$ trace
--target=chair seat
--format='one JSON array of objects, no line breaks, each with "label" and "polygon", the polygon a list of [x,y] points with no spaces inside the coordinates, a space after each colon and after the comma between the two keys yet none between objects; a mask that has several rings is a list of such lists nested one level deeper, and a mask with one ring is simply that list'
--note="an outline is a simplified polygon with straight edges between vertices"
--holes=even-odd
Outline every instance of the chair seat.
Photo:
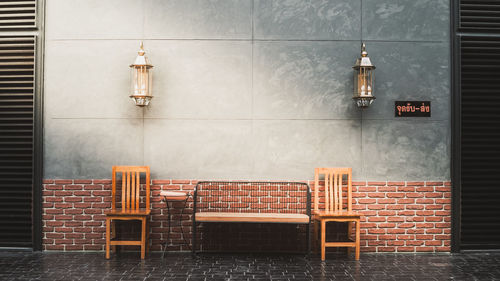
[{"label": "chair seat", "polygon": [[350,218],[360,218],[361,216],[361,214],[356,212],[350,211],[341,211],[333,212],[317,211],[313,211],[313,216],[319,218],[333,217]]},{"label": "chair seat", "polygon": [[151,211],[151,210],[142,209],[136,210],[130,210],[114,209],[116,210],[111,210],[105,211],[105,215],[110,216],[146,216],[150,215]]},{"label": "chair seat", "polygon": [[186,199],[188,195],[188,192],[176,191],[161,191],[160,194],[160,196],[164,197],[167,201],[182,201]]}]

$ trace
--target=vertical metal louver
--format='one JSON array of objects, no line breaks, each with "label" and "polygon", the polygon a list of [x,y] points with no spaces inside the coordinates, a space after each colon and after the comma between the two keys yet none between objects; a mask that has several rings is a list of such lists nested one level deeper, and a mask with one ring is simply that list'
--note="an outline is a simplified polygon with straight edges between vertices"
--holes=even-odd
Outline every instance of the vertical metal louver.
[{"label": "vertical metal louver", "polygon": [[460,57],[461,65],[460,69],[462,116],[462,144],[461,158],[462,162],[462,183],[461,200],[462,204],[461,231],[461,249],[500,249],[500,89],[500,37],[462,36],[460,42]]},{"label": "vertical metal louver", "polygon": [[460,22],[459,27],[461,31],[467,31],[500,32],[500,1],[496,0],[460,0],[459,11]]},{"label": "vertical metal louver", "polygon": [[27,36],[25,37],[0,37],[0,247],[32,247],[32,206],[33,164],[34,96],[35,36]]}]

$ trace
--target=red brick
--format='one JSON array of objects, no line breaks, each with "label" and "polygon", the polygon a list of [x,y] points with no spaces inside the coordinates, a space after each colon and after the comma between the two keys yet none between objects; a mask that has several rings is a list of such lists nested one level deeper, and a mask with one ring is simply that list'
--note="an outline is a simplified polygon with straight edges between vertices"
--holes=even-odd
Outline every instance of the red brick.
[{"label": "red brick", "polygon": [[425,234],[425,233],[424,229],[407,229],[407,234]]},{"label": "red brick", "polygon": [[413,216],[415,215],[415,211],[411,210],[406,210],[402,211],[398,211],[397,214],[399,216]]},{"label": "red brick", "polygon": [[387,246],[404,246],[405,242],[403,241],[387,241]]},{"label": "red brick", "polygon": [[358,181],[353,181],[352,184],[354,186],[362,186],[366,185],[366,182]]},{"label": "red brick", "polygon": [[65,234],[61,233],[47,233],[44,235],[48,238],[55,239],[60,239],[64,238]]},{"label": "red brick", "polygon": [[55,191],[47,190],[46,190],[42,192],[42,196],[44,197],[53,196]]},{"label": "red brick", "polygon": [[409,192],[411,193],[406,193],[406,197],[409,198],[420,198],[424,197],[424,194],[423,193]]},{"label": "red brick", "polygon": [[434,251],[434,247],[416,247],[415,250],[416,248],[416,252],[432,252]]},{"label": "red brick", "polygon": [[451,216],[451,211],[435,211],[435,215],[438,216]]},{"label": "red brick", "polygon": [[415,250],[415,248],[413,247],[397,247],[397,252],[414,252]]},{"label": "red brick", "polygon": [[[64,222],[58,221],[47,221],[45,222],[46,226],[51,226],[56,227],[63,226],[64,224]],[[56,237],[51,237],[54,238]]]},{"label": "red brick", "polygon": [[384,198],[385,196],[385,194],[383,193],[368,193],[368,197],[373,198]]},{"label": "red brick", "polygon": [[416,215],[421,216],[430,216],[434,215],[434,211],[416,211]]},{"label": "red brick", "polygon": [[73,228],[63,227],[58,227],[54,228],[55,233],[56,232],[65,233],[69,233],[73,232]]},{"label": "red brick", "polygon": [[46,209],[45,212],[47,214],[63,214],[63,210],[61,209]]},{"label": "red brick", "polygon": [[378,247],[377,250],[379,252],[395,252],[395,247]]},{"label": "red brick", "polygon": [[447,186],[443,186],[445,187],[435,187],[435,191],[440,192],[451,192],[451,187]]},{"label": "red brick", "polygon": [[427,222],[439,222],[443,221],[443,217],[429,217],[431,216],[425,218],[426,223]]},{"label": "red brick", "polygon": [[363,229],[370,228],[376,228],[377,226],[377,224],[375,223],[368,223],[362,222],[361,224],[361,228],[365,228]]},{"label": "red brick", "polygon": [[449,234],[445,235],[435,235],[435,239],[438,240],[449,240],[451,239],[451,235],[447,235]]},{"label": "red brick", "polygon": [[389,210],[403,210],[405,206],[403,205],[387,205],[386,209],[387,208]]},{"label": "red brick", "polygon": [[442,246],[442,241],[425,241],[425,246]]},{"label": "red brick", "polygon": [[88,191],[97,190],[103,190],[103,186],[101,185],[97,185],[93,184],[95,185],[84,185],[84,190]]},{"label": "red brick", "polygon": [[406,240],[406,245],[409,246],[420,246],[424,244],[424,241],[416,241],[408,240],[407,242]]},{"label": "red brick", "polygon": [[394,186],[379,186],[378,188],[378,192],[396,192],[397,190],[398,189]]},{"label": "red brick", "polygon": [[83,250],[83,245],[66,245],[65,248],[65,250],[69,251],[82,250]]},{"label": "red brick", "polygon": [[69,215],[75,215],[82,214],[83,212],[83,210],[81,209],[65,209],[64,212],[64,214]]},{"label": "red brick", "polygon": [[387,192],[386,197],[391,198],[402,198],[406,195],[404,193],[400,193],[398,192],[396,193],[388,193]]},{"label": "red brick", "polygon": [[415,227],[415,223],[401,223],[396,226],[399,228],[411,228]]},{"label": "red brick", "polygon": [[434,192],[434,187],[430,186],[427,186],[423,187],[418,187],[416,190],[416,191],[421,192]]},{"label": "red brick", "polygon": [[70,239],[80,239],[84,237],[84,234],[78,233],[67,233],[66,235],[65,233],[65,238]]},{"label": "red brick", "polygon": [[372,181],[374,182],[367,182],[367,185],[370,186],[385,186],[387,183],[383,181],[377,181],[379,182]]},{"label": "red brick", "polygon": [[57,251],[63,251],[64,249],[64,245],[45,245],[45,250],[50,251],[52,250]]},{"label": "red brick", "polygon": [[45,200],[47,202],[63,202],[63,198],[57,197],[46,197]]},{"label": "red brick", "polygon": [[91,207],[91,203],[74,203],[74,207],[77,208],[85,208],[83,209],[89,208]]},{"label": "red brick", "polygon": [[94,190],[93,192],[92,190],[92,195],[95,196],[111,196],[111,191],[102,191]]},{"label": "red brick", "polygon": [[86,214],[102,214],[102,209],[85,209],[84,212]]},{"label": "red brick", "polygon": [[405,229],[388,229],[385,231],[389,234],[403,234],[405,233]]},{"label": "red brick", "polygon": [[45,188],[48,190],[63,190],[63,186],[61,185],[47,185]]},{"label": "red brick", "polygon": [[423,210],[424,208],[424,206],[420,205],[408,205],[407,204],[406,209],[411,210]]},{"label": "red brick", "polygon": [[434,224],[432,223],[417,223],[416,226],[418,228],[434,228]]},{"label": "red brick", "polygon": [[74,218],[74,220],[83,220],[81,221],[87,220],[91,220],[92,218],[92,216],[90,215],[75,215]]},{"label": "red brick", "polygon": [[386,218],[384,217],[368,217],[368,222],[385,222],[386,220]]},{"label": "red brick", "polygon": [[368,240],[367,242],[369,243],[366,243],[370,246],[383,246],[387,243],[385,241],[373,240]]},{"label": "red brick", "polygon": [[73,218],[73,216],[71,215],[56,215],[55,218],[56,221],[63,220],[72,220]]},{"label": "red brick", "polygon": [[422,199],[420,198],[416,200],[416,203],[419,204],[434,204],[434,200],[432,199]]},{"label": "red brick", "polygon": [[426,194],[425,192],[425,197],[428,198],[441,198],[443,197],[443,193],[439,192],[427,192]]},{"label": "red brick", "polygon": [[369,211],[365,210],[360,212],[363,216],[376,216],[377,214],[377,212],[375,211]]},{"label": "red brick", "polygon": [[189,184],[192,182],[189,180],[172,180],[172,184]]},{"label": "red brick", "polygon": [[426,186],[443,186],[444,184],[443,182],[437,181],[428,181],[430,182],[426,182]]},{"label": "red brick", "polygon": [[101,202],[103,201],[102,198],[103,197],[84,197],[83,200],[85,202]]},{"label": "red brick", "polygon": [[368,233],[371,234],[384,234],[386,233],[385,229],[368,229]]},{"label": "red brick", "polygon": [[415,239],[414,235],[397,235],[397,239],[400,240],[413,240]]},{"label": "red brick", "polygon": [[112,184],[112,180],[110,179],[94,179],[93,182],[93,184]]},{"label": "red brick", "polygon": [[83,186],[81,185],[65,185],[64,189],[67,190],[82,190],[83,188]]},{"label": "red brick", "polygon": [[[425,205],[425,209],[428,210],[441,210],[443,209],[443,205]],[[440,199],[435,199],[438,200]]]},{"label": "red brick", "polygon": [[451,204],[451,199],[437,199],[435,200],[436,204]]},{"label": "red brick", "polygon": [[378,215],[381,216],[394,216],[396,215],[396,211],[392,211],[383,210],[379,211],[378,210]]},{"label": "red brick", "polygon": [[394,223],[379,223],[378,226],[380,228],[392,228],[396,227],[396,224]]},{"label": "red brick", "polygon": [[80,197],[65,197],[64,200],[66,202],[82,202],[82,198]]},{"label": "red brick", "polygon": [[360,204],[372,204],[376,203],[376,199],[357,199],[359,205]]},{"label": "red brick", "polygon": [[372,186],[365,186],[361,187],[362,186],[358,187],[358,192],[376,192],[377,188],[378,187]]},{"label": "red brick", "polygon": [[55,183],[56,184],[61,184],[63,185],[68,184],[72,184],[73,182],[73,180],[63,179],[61,179],[57,180],[56,178]]},{"label": "red brick", "polygon": [[92,180],[81,179],[78,179],[74,180],[74,183],[77,184],[91,184],[92,182]]},{"label": "red brick", "polygon": [[382,204],[394,204],[396,203],[396,199],[379,199],[378,198],[377,203]]},{"label": "red brick", "polygon": [[435,237],[432,235],[416,235],[416,239],[419,240],[431,240]]},{"label": "red brick", "polygon": [[410,198],[406,199],[408,198],[404,198],[402,199],[398,199],[397,202],[399,204],[413,204],[415,203],[415,199]]},{"label": "red brick", "polygon": [[157,180],[152,180],[152,184],[155,185],[167,185],[171,183],[171,181],[169,180],[161,180],[155,179]]},{"label": "red brick", "polygon": [[41,182],[44,184],[53,184],[54,182],[54,180],[50,179],[45,179]]},{"label": "red brick", "polygon": [[388,235],[379,235],[379,240],[396,240],[396,235],[390,234]]},{"label": "red brick", "polygon": [[443,231],[443,229],[426,229],[425,233],[428,234],[441,234]]},{"label": "red brick", "polygon": [[59,191],[54,191],[54,195],[57,196],[71,196],[73,195],[73,191],[68,191],[63,190]]},{"label": "red brick", "polygon": [[401,186],[397,188],[397,191],[400,192],[415,192],[415,187],[413,186]]},{"label": "red brick", "polygon": [[385,205],[382,205],[375,204],[371,205],[368,205],[368,209],[371,210],[378,210],[385,209]]}]

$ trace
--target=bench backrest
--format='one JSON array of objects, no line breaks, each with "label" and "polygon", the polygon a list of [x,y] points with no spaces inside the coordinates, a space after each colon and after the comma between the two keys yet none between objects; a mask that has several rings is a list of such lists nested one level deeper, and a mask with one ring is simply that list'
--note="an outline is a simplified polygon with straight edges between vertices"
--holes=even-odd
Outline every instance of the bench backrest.
[{"label": "bench backrest", "polygon": [[294,182],[253,182],[231,181],[202,181],[196,185],[194,193],[194,212],[228,212],[251,213],[297,213],[310,215],[310,188],[306,183]]}]

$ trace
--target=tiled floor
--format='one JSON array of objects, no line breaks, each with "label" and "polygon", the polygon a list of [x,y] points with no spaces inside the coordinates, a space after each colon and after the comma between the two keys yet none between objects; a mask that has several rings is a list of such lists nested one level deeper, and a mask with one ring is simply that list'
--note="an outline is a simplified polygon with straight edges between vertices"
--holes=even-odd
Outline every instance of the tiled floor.
[{"label": "tiled floor", "polygon": [[163,260],[160,253],[151,253],[144,262],[140,260],[138,253],[121,253],[109,260],[104,259],[104,253],[77,253],[47,252],[41,253],[0,251],[0,280],[378,280],[419,280],[500,280],[500,253],[440,254],[363,254],[358,262],[341,254],[330,255],[325,263],[315,256],[308,258],[302,255],[255,255],[203,254],[193,258],[189,253],[169,253]]}]

